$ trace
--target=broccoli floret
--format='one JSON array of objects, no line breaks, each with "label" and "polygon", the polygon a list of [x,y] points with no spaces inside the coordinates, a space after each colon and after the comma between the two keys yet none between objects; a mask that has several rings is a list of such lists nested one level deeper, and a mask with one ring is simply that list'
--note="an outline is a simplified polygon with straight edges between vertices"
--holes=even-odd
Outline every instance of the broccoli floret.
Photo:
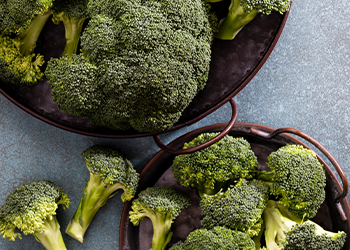
[{"label": "broccoli floret", "polygon": [[[214,194],[222,189],[226,189],[229,185],[231,180],[240,178],[251,179],[257,174],[257,158],[252,150],[248,141],[241,137],[237,138],[227,135],[216,143],[202,150],[189,154],[176,156],[173,162],[172,169],[175,179],[180,182],[183,186],[194,188],[200,197],[204,194]],[[185,149],[193,147],[204,143],[216,136],[218,133],[203,133],[190,142],[185,144],[183,148]]]},{"label": "broccoli floret", "polygon": [[184,242],[178,242],[171,246],[169,250],[200,250],[198,249],[207,250],[226,250],[230,249],[239,250],[255,250],[255,246],[254,241],[250,238],[248,234],[238,231],[228,229],[224,227],[219,227],[219,226],[209,230],[205,229],[198,229],[193,231],[189,234]]},{"label": "broccoli floret", "polygon": [[261,229],[263,222],[261,216],[266,206],[269,196],[269,187],[262,181],[256,180],[254,179],[249,181],[244,179],[240,179],[235,186],[230,187],[227,191],[218,193],[214,195],[204,195],[200,202],[203,218],[201,222],[204,228],[210,229],[216,226],[224,226],[233,230],[236,230],[248,233],[249,237],[257,236]]},{"label": "broccoli floret", "polygon": [[82,157],[86,159],[86,165],[90,173],[90,178],[87,183],[75,214],[67,227],[66,232],[69,235],[82,243],[83,241],[84,235],[95,215],[102,206],[104,206],[107,200],[116,194],[116,191],[121,189],[124,191],[121,196],[123,202],[130,200],[134,197],[138,185],[139,175],[133,167],[131,162],[114,149],[98,145],[95,145],[81,152]]},{"label": "broccoli floret", "polygon": [[85,20],[89,18],[89,15],[87,7],[89,0],[73,0],[75,1],[67,0],[55,0],[54,5],[52,9],[53,13],[53,17],[52,19],[55,24],[59,24],[61,22],[64,24],[65,30],[66,45],[62,55],[66,55],[70,56],[78,53],[78,47]]},{"label": "broccoli floret", "polygon": [[[220,22],[219,29],[215,36],[216,38],[224,40],[231,40],[235,38],[235,37],[243,27],[255,18],[258,13],[265,15],[269,15],[272,11],[276,11],[282,14],[288,11],[290,7],[292,0],[235,0],[231,0],[231,3],[229,7],[227,16],[222,20]],[[216,3],[216,0],[212,1]],[[208,1],[211,2],[211,0]]]},{"label": "broccoli floret", "polygon": [[129,216],[131,223],[136,226],[147,216],[152,222],[153,228],[152,246],[151,250],[164,250],[171,239],[172,235],[171,226],[176,217],[180,214],[181,210],[190,206],[191,202],[189,198],[175,189],[170,187],[156,186],[158,187],[150,187],[140,192],[137,199],[133,200]]},{"label": "broccoli floret", "polygon": [[287,209],[282,207],[275,201],[269,200],[267,207],[263,214],[263,218],[266,226],[265,235],[266,246],[268,250],[320,250],[318,249],[327,250],[341,250],[346,240],[346,233],[342,231],[336,232],[331,232],[324,229],[321,226],[310,220],[302,221],[302,219],[295,217],[288,217],[287,213],[283,212]]},{"label": "broccoli floret", "polygon": [[19,186],[9,194],[4,203],[0,208],[0,232],[4,238],[8,238],[10,241],[14,241],[17,237],[21,239],[21,233],[14,232],[17,227],[24,235],[32,234],[47,250],[66,250],[61,233],[59,224],[56,217],[56,209],[60,203],[64,209],[68,208],[70,201],[66,193],[59,187],[55,184],[49,181],[33,181]]},{"label": "broccoli floret", "polygon": [[26,1],[11,0],[0,3],[1,11],[0,16],[4,16],[4,19],[0,21],[0,80],[12,84],[20,86],[27,85],[34,85],[40,80],[41,80],[44,74],[40,67],[44,64],[44,59],[43,55],[34,53],[37,40],[44,26],[51,15],[50,7],[52,6],[53,0],[42,1],[36,0]]},{"label": "broccoli floret", "polygon": [[[187,1],[183,0],[171,1],[111,0],[89,1],[88,8],[91,17],[81,36],[81,44],[82,52],[78,55],[83,59],[74,61],[71,67],[79,69],[72,75],[59,66],[65,67],[66,63],[60,63],[56,60],[68,60],[64,58],[50,60],[46,72],[52,87],[52,96],[62,96],[58,99],[54,99],[60,109],[76,116],[81,116],[81,108],[75,109],[83,103],[84,115],[93,124],[119,130],[134,129],[139,132],[159,132],[171,127],[180,117],[182,112],[192,100],[199,90],[203,89],[208,77],[213,31],[212,26],[215,21],[212,15],[208,13],[209,8],[207,3],[202,0]],[[85,65],[96,67],[97,72],[95,81],[89,81],[89,69],[84,70]],[[85,99],[86,92],[91,93],[90,89],[95,89],[93,97]],[[74,98],[68,91],[75,87],[75,94]]]},{"label": "broccoli floret", "polygon": [[268,158],[267,166],[271,169],[271,172],[262,171],[258,173],[258,179],[264,180],[270,187],[271,194],[274,195],[280,204],[286,207],[296,216],[302,218],[309,219],[314,217],[323,202],[325,198],[326,175],[323,166],[319,161],[315,153],[311,150],[307,149],[300,145],[287,145],[280,148],[275,152],[271,153]]}]

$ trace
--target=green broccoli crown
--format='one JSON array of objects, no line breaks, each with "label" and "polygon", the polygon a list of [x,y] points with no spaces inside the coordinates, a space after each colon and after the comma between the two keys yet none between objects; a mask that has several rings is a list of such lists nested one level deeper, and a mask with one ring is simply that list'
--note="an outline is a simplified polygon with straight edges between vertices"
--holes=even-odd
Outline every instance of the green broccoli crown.
[{"label": "green broccoli crown", "polygon": [[268,159],[267,165],[272,171],[266,173],[262,172],[261,175],[267,175],[267,180],[272,182],[270,189],[272,195],[278,197],[279,203],[289,209],[291,213],[301,218],[313,218],[316,214],[325,197],[326,176],[322,165],[317,158],[316,154],[312,151],[300,145],[287,145],[280,148],[275,152],[271,153]]},{"label": "green broccoli crown", "polygon": [[122,199],[125,200],[128,196],[133,197],[136,192],[137,187],[139,179],[139,175],[134,168],[130,161],[123,156],[116,150],[112,148],[98,145],[95,145],[87,149],[82,152],[82,157],[85,158],[87,167],[92,174],[100,176],[101,180],[106,184],[112,185],[116,184],[120,184],[123,186],[124,192],[122,195]]},{"label": "green broccoli crown", "polygon": [[321,226],[310,220],[303,221],[302,219],[289,214],[288,209],[282,206],[275,201],[269,200],[266,208],[263,214],[263,218],[266,226],[265,239],[267,249],[275,250],[314,250],[318,249],[331,250],[338,250],[342,249],[347,237],[345,232],[341,231],[335,233],[324,229]]},{"label": "green broccoli crown", "polygon": [[41,80],[44,74],[42,72],[40,68],[44,63],[44,59],[42,55],[31,54],[27,55],[22,55],[20,47],[22,41],[18,38],[12,38],[5,36],[0,36],[0,79],[4,82],[8,82],[12,84],[21,86],[26,85],[33,85],[37,83],[37,81]]},{"label": "green broccoli crown", "polygon": [[174,219],[180,214],[181,210],[186,208],[190,206],[191,202],[189,198],[175,189],[170,187],[162,187],[158,186],[156,187],[150,187],[140,192],[137,199],[133,200],[131,209],[130,214],[130,219],[133,224],[136,225],[146,217],[153,218],[155,214],[168,214],[168,221],[172,221]]},{"label": "green broccoli crown", "polygon": [[[227,135],[216,143],[202,150],[189,154],[176,156],[173,162],[172,168],[174,176],[182,185],[187,187],[198,188],[199,193],[204,193],[211,194],[210,189],[215,192],[219,191],[222,186],[219,184],[225,183],[233,179],[245,178],[248,179],[253,178],[257,172],[257,159],[248,142],[243,138],[237,138]],[[204,143],[213,138],[218,134],[216,133],[203,133],[190,142],[185,144],[183,148],[187,149]]]},{"label": "green broccoli crown", "polygon": [[212,250],[212,249],[223,250],[231,249],[238,250],[255,250],[255,246],[254,241],[250,238],[248,234],[238,231],[228,229],[224,227],[218,227],[213,228],[209,230],[205,229],[198,229],[193,231],[189,234],[184,242],[178,242],[171,246],[169,250],[191,250],[195,249]]},{"label": "green broccoli crown", "polygon": [[21,234],[14,231],[16,227],[21,230],[25,235],[30,234],[42,233],[45,229],[44,222],[47,219],[52,219],[56,214],[56,209],[60,203],[64,209],[69,208],[70,201],[66,193],[64,193],[62,189],[50,181],[34,181],[32,182],[26,183],[19,186],[7,197],[4,203],[0,208],[0,231],[2,235],[10,240],[14,240],[18,237],[21,238]]},{"label": "green broccoli crown", "polygon": [[201,222],[204,228],[210,229],[216,226],[224,226],[233,230],[236,230],[248,233],[250,237],[256,236],[259,234],[263,222],[261,216],[266,206],[269,196],[269,187],[262,181],[253,179],[249,181],[244,179],[239,180],[235,186],[231,187],[226,192],[220,192],[214,195],[204,195],[200,202],[203,218]]},{"label": "green broccoli crown", "polygon": [[7,0],[6,3],[0,4],[0,6],[4,9],[0,12],[3,12],[4,19],[0,23],[1,27],[0,28],[0,34],[3,30],[6,34],[10,33],[14,33],[18,34],[24,32],[29,26],[32,21],[36,16],[41,15],[45,12],[48,11],[53,4],[53,0],[25,0],[21,1],[17,0]]},{"label": "green broccoli crown", "polygon": [[342,231],[335,233],[325,230],[317,224],[311,221],[307,221],[299,225],[295,226],[289,231],[285,233],[287,238],[282,242],[284,250],[298,250],[302,249],[309,250],[320,250],[318,249],[327,250],[339,250],[343,248],[347,236],[345,232]]},{"label": "green broccoli crown", "polygon": [[[44,75],[40,68],[44,62],[44,56],[34,53],[37,40],[44,26],[51,15],[51,13],[48,9],[48,1],[42,8],[38,13],[35,9],[38,7],[35,0],[31,5],[26,1],[8,1],[8,5],[11,6],[18,2],[18,6],[9,12],[4,13],[5,17],[6,17],[0,25],[5,25],[6,29],[0,28],[0,80],[12,84],[21,86],[26,85],[30,86],[36,84]],[[24,17],[22,12],[27,10],[27,8],[31,9],[37,14],[31,14],[26,12],[31,17]],[[27,18],[25,23],[14,20],[9,21],[9,18],[13,16],[17,18]],[[13,22],[17,28],[13,28],[9,22]],[[27,4],[24,6],[21,4]],[[11,11],[17,12],[12,13]]]},{"label": "green broccoli crown", "polygon": [[250,12],[254,10],[260,13],[268,15],[271,14],[272,11],[276,11],[282,14],[286,12],[290,9],[290,5],[293,0],[244,0],[240,0],[241,3],[240,3],[243,8],[245,12]]},{"label": "green broccoli crown", "polygon": [[[88,9],[92,18],[83,32],[81,37],[82,55],[92,65],[98,65],[98,74],[94,81],[85,81],[83,85],[79,81],[88,70],[80,72],[76,79],[72,76],[61,76],[52,71],[51,66],[48,72],[51,85],[57,85],[52,91],[53,96],[66,96],[66,98],[55,100],[59,107],[65,107],[64,111],[71,113],[77,116],[85,116],[95,125],[104,126],[114,129],[134,129],[140,132],[153,132],[162,131],[172,126],[180,117],[182,112],[188,105],[200,89],[204,87],[208,76],[213,36],[212,26],[215,21],[213,17],[208,14],[208,6],[204,1],[198,0],[190,2],[182,0],[174,1],[129,1],[119,0],[109,1],[102,0],[88,2]],[[87,112],[94,105],[97,111],[93,110],[89,113],[81,113],[76,104],[81,102],[79,98],[87,89],[95,89],[96,96],[85,102]],[[72,86],[77,87],[80,94],[72,98],[68,90]],[[79,61],[75,61],[76,68],[85,68]]]}]

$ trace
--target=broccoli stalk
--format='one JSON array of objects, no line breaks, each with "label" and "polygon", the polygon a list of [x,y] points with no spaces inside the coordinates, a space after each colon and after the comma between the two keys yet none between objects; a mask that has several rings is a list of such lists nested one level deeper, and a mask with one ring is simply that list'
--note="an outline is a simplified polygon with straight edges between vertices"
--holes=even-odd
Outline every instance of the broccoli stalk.
[{"label": "broccoli stalk", "polygon": [[87,18],[86,17],[78,18],[71,17],[67,12],[63,11],[62,12],[55,14],[52,20],[56,24],[63,22],[63,23],[65,27],[65,33],[66,45],[62,54],[62,55],[66,55],[70,56],[77,53],[78,47],[79,42],[84,23]]},{"label": "broccoli stalk", "polygon": [[116,191],[121,189],[125,192],[121,196],[123,202],[132,199],[136,191],[139,175],[128,160],[120,155],[117,151],[111,148],[95,145],[83,151],[82,155],[86,160],[86,165],[90,172],[90,178],[87,183],[75,214],[66,229],[66,233],[78,241],[83,242],[84,235],[95,215],[102,206],[104,206],[107,200],[116,194]]},{"label": "broccoli stalk", "polygon": [[16,227],[23,232],[22,233],[26,235],[31,234],[48,250],[66,250],[61,233],[59,224],[56,217],[56,209],[60,203],[64,209],[68,208],[70,201],[67,195],[57,186],[53,183],[48,181],[33,181],[19,186],[6,198],[5,202],[0,208],[0,232],[4,238],[8,238],[10,241],[14,241],[17,237],[22,238],[20,233],[15,232]]},{"label": "broccoli stalk", "polygon": [[216,38],[223,40],[230,40],[234,39],[241,29],[256,17],[257,14],[260,13],[265,15],[269,15],[273,11],[277,11],[282,14],[288,11],[290,7],[291,0],[267,0],[263,1],[259,0],[231,0],[231,3],[229,7],[227,16],[222,20],[220,22],[218,31],[215,35]]},{"label": "broccoli stalk", "polygon": [[214,36],[222,40],[231,40],[235,38],[235,37],[244,26],[254,19],[259,12],[257,10],[253,10],[249,12],[245,12],[242,6],[241,5],[241,0],[232,0],[231,4],[229,7],[229,11],[227,15],[220,23],[218,32]]},{"label": "broccoli stalk", "polygon": [[72,56],[73,54],[77,54],[79,42],[83,27],[85,21],[89,16],[87,9],[88,0],[77,0],[73,1],[67,0],[55,0],[53,8],[53,17],[52,19],[55,24],[63,23],[65,28],[65,33],[66,45],[62,55]]},{"label": "broccoli stalk", "polygon": [[60,229],[60,226],[55,216],[51,217],[53,218],[48,218],[44,220],[43,225],[46,229],[44,232],[40,233],[35,233],[33,234],[38,241],[47,249],[53,250],[56,249],[60,249],[64,250],[66,249]]},{"label": "broccoli stalk", "polygon": [[164,250],[171,239],[172,235],[171,226],[176,217],[180,214],[181,210],[188,207],[191,203],[189,198],[175,189],[168,187],[152,187],[140,192],[137,199],[133,200],[131,209],[129,216],[131,223],[136,226],[147,216],[152,222],[153,229],[152,246],[151,250]]},{"label": "broccoli stalk", "polygon": [[319,249],[326,250],[341,250],[346,240],[346,233],[342,231],[334,233],[326,230],[316,223],[310,220],[303,221],[302,219],[294,216],[288,217],[287,208],[283,207],[273,200],[268,200],[267,207],[263,213],[263,217],[266,229],[265,230],[265,240],[267,249],[272,250],[315,250]]},{"label": "broccoli stalk", "polygon": [[[31,22],[26,30],[18,34],[13,38],[10,36],[4,35],[0,36],[0,65],[4,72],[5,72],[1,78],[12,83],[19,85],[33,85],[43,77],[43,73],[40,68],[44,62],[44,57],[41,55],[36,55],[34,52],[37,40],[44,26],[50,17],[51,15],[51,11],[46,11],[45,13],[37,15]],[[14,80],[10,80],[13,76]]]}]

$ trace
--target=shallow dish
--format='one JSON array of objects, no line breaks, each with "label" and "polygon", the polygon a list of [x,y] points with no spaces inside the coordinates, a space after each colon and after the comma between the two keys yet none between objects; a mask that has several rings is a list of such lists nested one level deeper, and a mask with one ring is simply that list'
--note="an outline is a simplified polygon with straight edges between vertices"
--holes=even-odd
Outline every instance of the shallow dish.
[{"label": "shallow dish", "polygon": [[[283,15],[275,12],[267,16],[262,16],[258,15],[253,21],[243,28],[235,39],[231,41],[215,40],[212,49],[212,57],[211,68],[206,86],[194,99],[184,111],[179,121],[171,128],[163,132],[177,129],[194,123],[201,119],[229,101],[234,96],[249,82],[262,66],[272,51],[282,31],[288,15],[288,12]],[[31,87],[20,87],[12,86],[0,81],[0,93],[22,109],[30,114],[43,121],[55,126],[72,132],[92,136],[110,138],[127,138],[148,136],[160,133],[142,133],[132,130],[128,131],[114,130],[109,129],[92,125],[86,118],[76,117],[59,110],[51,98],[50,88],[46,78],[36,85]],[[53,57],[59,57],[63,51],[65,45],[64,34],[65,33],[63,24],[56,25],[49,21],[46,25],[40,38],[36,51],[44,55],[46,61]],[[215,3],[213,9],[219,17],[225,17],[230,1],[224,0],[223,2]]]},{"label": "shallow dish", "polygon": [[[260,125],[247,123],[236,123],[228,134],[235,137],[243,137],[249,141],[258,159],[258,169],[261,170],[266,168],[267,157],[270,153],[287,144],[298,144],[308,147],[306,144],[287,133],[291,133],[301,137],[309,142],[319,150],[327,160],[331,162],[339,176],[342,184],[338,181],[337,177],[323,159],[318,155],[320,161],[324,166],[327,178],[326,185],[326,199],[313,220],[326,229],[332,231],[344,231],[349,235],[342,250],[349,250],[350,207],[346,197],[348,190],[348,182],[340,166],[330,153],[320,144],[314,139],[302,132],[291,128],[282,128],[276,130],[272,128]],[[195,194],[191,189],[183,187],[175,181],[171,170],[172,162],[176,155],[161,150],[149,162],[141,172],[138,192],[145,189],[150,186],[171,186],[178,189],[187,194],[192,200],[192,206],[185,210],[176,218],[172,227],[173,235],[172,239],[168,246],[180,240],[184,240],[191,231],[200,227],[200,213],[199,200]],[[153,235],[151,222],[147,218],[136,227],[132,225],[128,218],[131,207],[131,202],[127,202],[124,206],[121,220],[120,229],[119,248],[125,250],[149,250],[151,246],[151,240]],[[223,130],[227,124],[216,124],[193,131],[171,142],[168,146],[172,148],[181,148],[185,142],[189,142],[201,133],[210,132],[218,132]]]}]

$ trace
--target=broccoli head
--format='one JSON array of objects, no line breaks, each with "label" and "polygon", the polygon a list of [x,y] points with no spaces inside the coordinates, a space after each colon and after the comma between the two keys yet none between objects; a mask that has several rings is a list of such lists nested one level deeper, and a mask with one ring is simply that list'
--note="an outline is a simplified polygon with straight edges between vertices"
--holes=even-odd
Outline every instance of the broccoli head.
[{"label": "broccoli head", "polygon": [[44,26],[50,17],[51,13],[50,8],[53,4],[53,0],[40,1],[38,0],[25,1],[13,0],[9,0],[5,2],[0,2],[0,17],[3,15],[4,19],[0,21],[0,80],[12,84],[21,86],[26,85],[34,85],[40,80],[41,80],[44,74],[40,68],[44,62],[44,56],[34,52],[37,40]]},{"label": "broccoli head", "polygon": [[129,217],[132,224],[136,226],[147,216],[152,221],[153,229],[152,246],[151,250],[164,250],[171,239],[173,233],[171,231],[171,226],[176,217],[180,214],[181,210],[190,206],[191,202],[189,198],[175,189],[170,187],[164,187],[159,186],[155,187],[150,187],[140,192],[137,199],[133,200],[131,208],[132,209],[129,213]]},{"label": "broccoli head", "polygon": [[[231,4],[229,7],[227,16],[221,21],[217,33],[215,34],[216,38],[224,40],[230,40],[234,39],[241,29],[256,17],[256,15],[260,13],[264,15],[269,15],[272,11],[276,11],[282,14],[288,11],[293,0],[263,0],[265,1],[257,0],[231,0]],[[215,2],[218,0],[209,0],[209,2]]]},{"label": "broccoli head", "polygon": [[238,231],[228,229],[224,227],[218,227],[213,228],[209,230],[205,229],[198,229],[193,231],[189,234],[184,242],[178,242],[171,246],[169,250],[195,250],[199,249],[206,250],[214,250],[212,249],[221,250],[233,249],[236,250],[255,250],[255,246],[254,241],[250,238],[248,234]]},{"label": "broccoli head", "polygon": [[[257,173],[257,158],[252,150],[248,141],[241,137],[237,138],[227,135],[216,143],[202,150],[193,153],[176,156],[173,162],[172,169],[175,179],[180,182],[183,186],[194,188],[200,197],[204,194],[216,194],[220,189],[224,189],[228,187],[232,179],[244,178],[249,179],[253,178]],[[183,148],[187,149],[204,143],[215,137],[218,133],[203,133],[190,142],[185,144]]]},{"label": "broccoli head", "polygon": [[84,235],[95,215],[101,207],[105,205],[107,199],[115,195],[118,190],[123,190],[121,197],[123,202],[130,200],[134,197],[138,185],[139,175],[133,167],[131,162],[114,149],[98,145],[95,145],[82,152],[82,157],[85,158],[87,167],[90,172],[90,178],[87,183],[75,214],[66,229],[66,233],[77,240],[83,242]]},{"label": "broccoli head", "polygon": [[35,236],[35,237],[46,249],[51,250],[55,249],[66,250],[60,230],[60,226],[56,218],[56,209],[60,203],[64,209],[69,207],[70,200],[60,187],[49,181],[33,181],[19,186],[9,194],[4,203],[0,208],[0,232],[4,238],[8,238],[10,241],[14,241],[17,237],[21,238],[21,234],[14,231],[17,227],[22,233],[26,235],[30,234]]},{"label": "broccoli head", "polygon": [[323,166],[319,161],[315,153],[311,150],[307,149],[300,145],[285,145],[269,155],[267,165],[271,170],[271,172],[262,171],[258,173],[258,179],[264,180],[270,187],[271,194],[275,196],[279,203],[289,209],[291,213],[301,218],[309,219],[314,217],[323,202],[325,197],[326,176]]},{"label": "broccoli head", "polygon": [[[211,54],[211,48],[215,18],[210,14],[208,4],[201,0],[196,0],[189,2],[184,0],[170,1],[115,0],[111,1],[99,0],[88,2],[88,11],[91,17],[81,36],[81,43],[82,51],[78,56],[83,59],[72,62],[71,67],[77,69],[74,73],[64,71],[67,59],[63,58],[50,60],[46,71],[51,87],[52,96],[61,96],[54,99],[60,109],[76,116],[83,116],[88,118],[90,122],[96,125],[120,130],[133,129],[139,132],[155,132],[162,131],[172,126],[180,117],[182,112],[192,100],[199,90],[203,89],[208,77]],[[91,67],[96,68],[95,80],[90,81],[89,75]],[[92,88],[95,94],[86,99],[86,92],[91,93]],[[74,97],[69,93],[71,88],[76,88]],[[81,113],[81,104],[85,112]]]},{"label": "broccoli head", "polygon": [[342,231],[336,232],[331,232],[324,229],[321,226],[310,220],[303,221],[299,218],[294,216],[288,217],[288,213],[287,208],[283,207],[275,201],[269,200],[266,208],[263,214],[264,221],[266,226],[265,237],[266,246],[268,250],[320,250],[318,249],[327,250],[338,250],[342,249],[347,237],[346,233]]},{"label": "broccoli head", "polygon": [[246,232],[250,237],[257,236],[261,229],[263,222],[261,216],[266,206],[269,196],[269,187],[262,181],[253,179],[249,181],[244,179],[240,179],[235,186],[230,187],[227,191],[218,193],[214,195],[204,195],[200,201],[200,206],[202,210],[202,215],[204,216],[201,222],[203,227],[209,229],[213,228],[216,226],[224,226],[231,229]]}]

